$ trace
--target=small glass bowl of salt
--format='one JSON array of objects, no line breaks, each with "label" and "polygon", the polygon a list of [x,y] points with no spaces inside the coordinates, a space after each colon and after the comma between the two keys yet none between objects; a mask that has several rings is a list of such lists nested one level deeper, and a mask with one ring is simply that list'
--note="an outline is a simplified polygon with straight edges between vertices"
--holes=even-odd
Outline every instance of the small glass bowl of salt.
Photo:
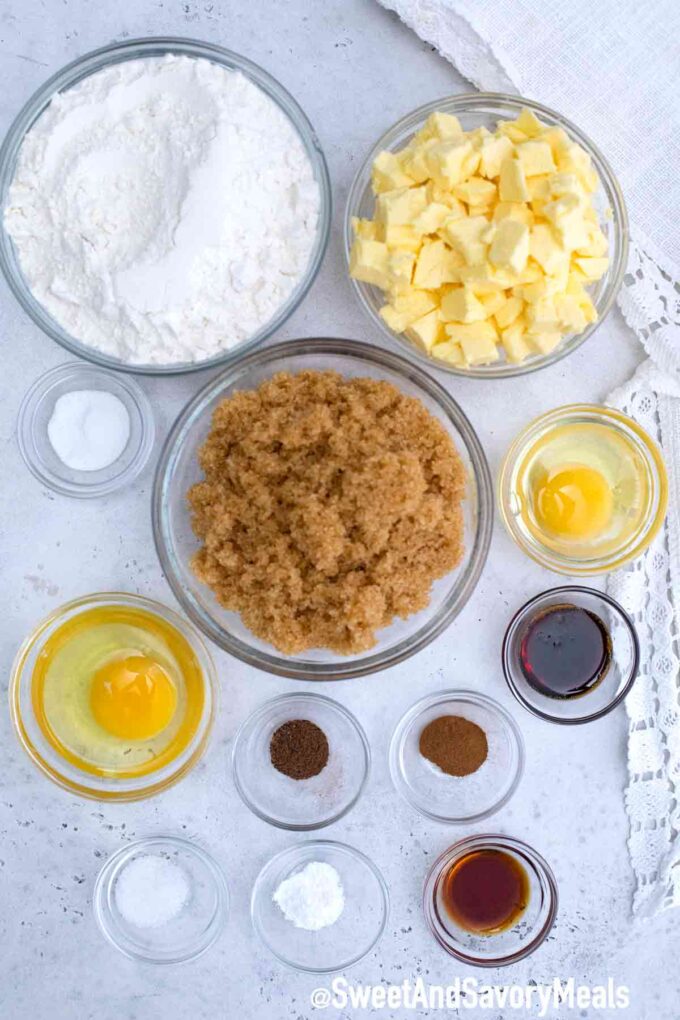
[{"label": "small glass bowl of salt", "polygon": [[154,417],[150,403],[144,392],[132,379],[83,363],[69,363],[49,370],[34,383],[24,397],[18,415],[17,437],[20,451],[27,466],[40,482],[62,495],[80,498],[104,496],[132,481],[141,472],[149,457],[155,437]]},{"label": "small glass bowl of salt", "polygon": [[127,957],[144,962],[163,964],[183,962],[197,958],[213,944],[223,929],[228,909],[228,891],[221,868],[207,852],[187,840],[169,835],[145,838],[125,846],[109,858],[98,876],[93,893],[93,909],[99,928],[108,941]]}]

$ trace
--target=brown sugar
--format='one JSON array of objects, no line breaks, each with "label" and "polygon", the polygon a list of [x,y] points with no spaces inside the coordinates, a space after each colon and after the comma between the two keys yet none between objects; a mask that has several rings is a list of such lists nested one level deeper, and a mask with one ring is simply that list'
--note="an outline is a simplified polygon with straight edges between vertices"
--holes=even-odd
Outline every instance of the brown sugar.
[{"label": "brown sugar", "polygon": [[222,607],[240,613],[244,624],[255,634],[288,655],[323,646],[343,654],[360,652],[375,645],[377,630],[428,606],[432,582],[450,572],[462,558],[465,469],[448,433],[419,400],[405,395],[388,382],[364,378],[351,379],[329,371],[306,371],[299,374],[279,373],[254,390],[237,392],[214,410],[211,430],[198,456],[205,478],[188,491],[194,533],[203,545],[192,561],[195,574],[211,588]]}]

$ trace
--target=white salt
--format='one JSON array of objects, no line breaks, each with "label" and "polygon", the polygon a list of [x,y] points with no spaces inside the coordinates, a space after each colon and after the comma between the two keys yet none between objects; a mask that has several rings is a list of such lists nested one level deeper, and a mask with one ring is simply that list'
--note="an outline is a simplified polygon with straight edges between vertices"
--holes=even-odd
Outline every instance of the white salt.
[{"label": "white salt", "polygon": [[181,867],[165,857],[150,854],[135,858],[123,869],[115,885],[115,901],[121,915],[129,923],[140,928],[158,927],[170,921],[182,911],[190,896],[190,885],[186,873]]},{"label": "white salt", "polygon": [[327,863],[313,861],[280,883],[273,895],[273,900],[279,906],[287,920],[299,928],[315,931],[333,924],[338,920],[344,909],[345,901],[343,888],[337,870]]},{"label": "white salt", "polygon": [[73,470],[88,472],[100,470],[109,466],[121,456],[128,442],[130,433],[130,418],[124,403],[112,393],[102,390],[78,390],[65,393],[57,399],[47,427],[49,441],[61,462]]}]

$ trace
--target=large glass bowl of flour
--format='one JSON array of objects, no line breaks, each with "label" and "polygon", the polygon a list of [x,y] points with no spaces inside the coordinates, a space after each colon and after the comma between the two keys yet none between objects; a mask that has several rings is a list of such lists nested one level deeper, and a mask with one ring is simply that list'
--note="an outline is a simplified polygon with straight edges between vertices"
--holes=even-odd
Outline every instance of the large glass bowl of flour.
[{"label": "large glass bowl of flour", "polygon": [[293,97],[261,67],[234,53],[207,43],[175,38],[149,38],[106,47],[79,58],[47,81],[31,98],[14,121],[0,151],[0,265],[13,292],[36,325],[74,354],[109,368],[148,374],[175,374],[222,365],[266,339],[294,312],[316,277],[327,244],[331,214],[330,182],[324,155],[311,124]]}]

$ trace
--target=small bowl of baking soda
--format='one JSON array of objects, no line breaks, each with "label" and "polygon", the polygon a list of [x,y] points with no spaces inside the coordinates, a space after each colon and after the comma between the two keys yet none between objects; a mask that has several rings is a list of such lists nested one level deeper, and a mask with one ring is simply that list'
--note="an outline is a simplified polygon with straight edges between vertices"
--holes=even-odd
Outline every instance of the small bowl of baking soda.
[{"label": "small bowl of baking soda", "polygon": [[63,495],[79,498],[105,496],[135,479],[147,462],[153,445],[155,432],[153,412],[148,398],[133,380],[97,367],[80,363],[71,363],[49,370],[33,384],[23,399],[18,415],[17,436],[20,450],[27,467],[41,483]]}]

